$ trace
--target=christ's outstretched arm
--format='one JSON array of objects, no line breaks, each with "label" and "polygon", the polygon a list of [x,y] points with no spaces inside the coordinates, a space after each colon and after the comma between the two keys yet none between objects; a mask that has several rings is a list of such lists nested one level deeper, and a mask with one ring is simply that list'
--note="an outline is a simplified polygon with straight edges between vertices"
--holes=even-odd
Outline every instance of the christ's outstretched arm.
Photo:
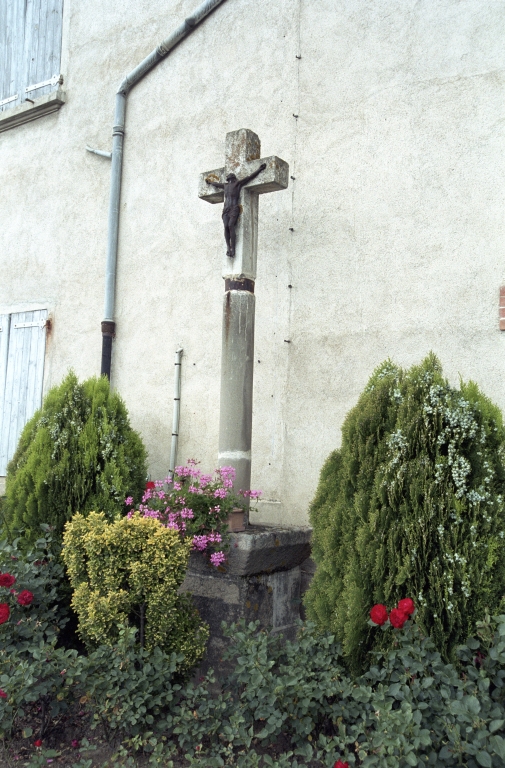
[{"label": "christ's outstretched arm", "polygon": [[255,178],[266,168],[266,164],[262,163],[258,169],[250,175],[240,180],[239,184],[241,189],[244,186],[249,182]]},{"label": "christ's outstretched arm", "polygon": [[225,184],[215,182],[210,179],[211,178],[206,178],[205,180],[207,184],[209,184],[219,189],[224,189]]}]

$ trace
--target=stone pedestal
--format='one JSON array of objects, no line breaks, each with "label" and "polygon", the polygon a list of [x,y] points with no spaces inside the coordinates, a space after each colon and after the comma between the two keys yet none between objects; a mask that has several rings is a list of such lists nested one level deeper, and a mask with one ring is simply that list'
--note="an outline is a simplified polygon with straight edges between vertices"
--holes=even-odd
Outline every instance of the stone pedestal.
[{"label": "stone pedestal", "polygon": [[214,568],[201,553],[192,553],[186,578],[181,587],[181,591],[190,591],[202,618],[210,627],[210,637],[206,657],[197,674],[201,675],[210,667],[223,672],[225,668],[221,661],[222,653],[229,641],[222,635],[221,622],[231,623],[243,618],[247,621],[259,620],[262,627],[267,628],[291,638],[295,635],[297,622],[300,617],[302,586],[302,565],[310,555],[311,527],[284,527],[250,526],[243,532],[231,534],[231,546],[226,564],[218,569]]}]

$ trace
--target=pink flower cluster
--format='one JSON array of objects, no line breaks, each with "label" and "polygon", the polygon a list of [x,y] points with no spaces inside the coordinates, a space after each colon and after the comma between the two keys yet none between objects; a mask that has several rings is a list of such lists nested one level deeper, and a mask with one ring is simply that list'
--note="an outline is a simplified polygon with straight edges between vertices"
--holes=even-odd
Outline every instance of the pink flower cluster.
[{"label": "pink flower cluster", "polygon": [[212,554],[211,553],[210,560],[211,564],[216,567],[220,566],[226,559],[224,552],[220,551],[219,551]]},{"label": "pink flower cluster", "polygon": [[219,543],[222,541],[222,537],[220,533],[213,530],[210,534],[198,535],[193,536],[193,549],[200,551],[204,551],[207,547],[209,543]]},{"label": "pink flower cluster", "polygon": [[247,491],[240,490],[239,492],[244,498],[257,499],[260,497],[262,492],[258,490],[245,490]]},{"label": "pink flower cluster", "polygon": [[[186,465],[176,467],[174,474],[161,481],[147,481],[141,503],[138,506],[138,512],[145,517],[150,517],[157,520],[168,528],[175,530],[183,537],[191,538],[193,550],[210,553],[210,562],[217,567],[227,559],[223,551],[212,551],[223,541],[219,528],[226,525],[227,516],[240,502],[233,490],[233,485],[235,478],[235,468],[226,466],[216,469],[214,475],[202,473],[195,460],[191,458]],[[129,508],[128,517],[132,517],[135,512],[132,495],[125,498],[125,504]],[[257,499],[260,495],[260,491],[243,491],[239,493],[245,498]]]}]

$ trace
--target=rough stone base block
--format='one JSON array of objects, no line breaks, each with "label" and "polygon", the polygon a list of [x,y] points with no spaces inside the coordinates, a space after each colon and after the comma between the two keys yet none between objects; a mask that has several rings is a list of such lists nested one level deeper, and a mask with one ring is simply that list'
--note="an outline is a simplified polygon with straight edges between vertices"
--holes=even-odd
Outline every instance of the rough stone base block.
[{"label": "rough stone base block", "polygon": [[196,675],[204,674],[210,666],[221,674],[226,671],[227,665],[222,663],[222,654],[229,641],[222,633],[221,622],[231,623],[243,618],[247,621],[259,620],[262,627],[292,638],[296,632],[296,625],[300,616],[302,579],[301,564],[309,557],[311,528],[270,528],[266,526],[251,526],[245,531],[231,535],[231,547],[225,567],[216,569],[199,553],[192,553],[186,578],[181,587],[181,591],[190,591],[202,618],[210,627],[210,637],[206,657]]}]

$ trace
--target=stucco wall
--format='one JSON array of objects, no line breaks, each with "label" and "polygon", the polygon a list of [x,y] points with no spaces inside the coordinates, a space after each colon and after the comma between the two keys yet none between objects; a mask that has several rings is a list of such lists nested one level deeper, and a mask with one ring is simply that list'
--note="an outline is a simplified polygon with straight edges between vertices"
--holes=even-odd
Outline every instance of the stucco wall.
[{"label": "stucco wall", "polygon": [[[290,189],[260,198],[253,443],[253,487],[261,488],[267,501],[255,516],[286,523],[304,522],[323,460],[340,442],[340,427],[375,366],[389,356],[403,366],[419,361],[431,348],[439,355],[450,381],[471,377],[505,409],[505,336],[498,331],[498,288],[505,281],[504,208],[504,4],[498,0],[228,0],[131,92],[128,100],[117,287],[117,335],[113,355],[113,379],[148,447],[152,477],[162,477],[167,470],[172,417],[173,351],[183,345],[180,459],[198,457],[207,470],[215,465],[217,453],[223,242],[219,208],[197,199],[197,174],[223,164],[225,132],[247,126],[260,135],[263,155],[276,154],[290,163]],[[0,134],[0,218],[2,222],[0,309],[46,301],[55,319],[47,351],[45,388],[59,382],[71,365],[81,378],[100,372],[109,162],[85,152],[85,144],[110,150],[114,92],[122,78],[198,4],[196,0],[104,3],[100,0],[65,0],[63,58],[67,104],[56,114]]]}]

